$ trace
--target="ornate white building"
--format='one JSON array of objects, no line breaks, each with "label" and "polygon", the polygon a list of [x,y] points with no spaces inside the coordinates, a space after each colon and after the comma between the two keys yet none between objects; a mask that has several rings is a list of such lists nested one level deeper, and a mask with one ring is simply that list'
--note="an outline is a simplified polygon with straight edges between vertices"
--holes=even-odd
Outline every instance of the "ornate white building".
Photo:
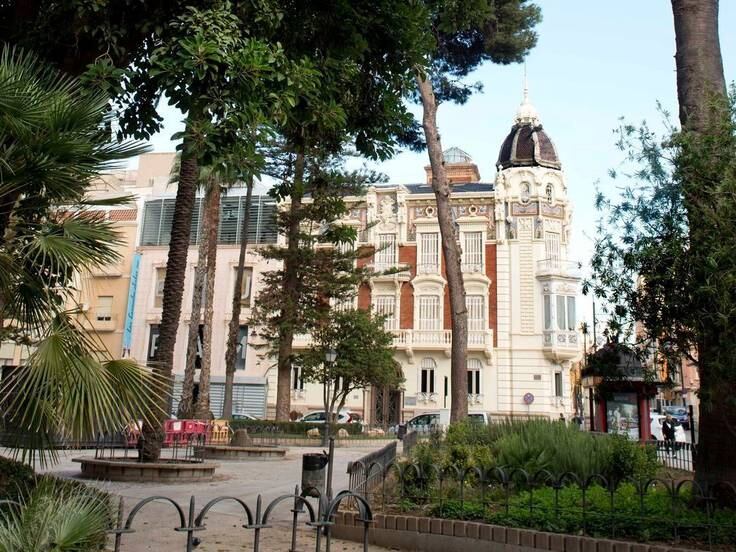
[{"label": "ornate white building", "polygon": [[[574,306],[580,280],[576,266],[567,259],[572,209],[558,155],[525,94],[512,128],[500,148],[495,181],[482,182],[477,164],[463,151],[453,147],[444,153],[452,189],[452,206],[460,245],[469,316],[468,389],[470,410],[509,415],[569,416],[574,410],[570,385],[570,363],[581,355]],[[360,289],[354,303],[361,308],[372,308],[388,316],[386,325],[394,334],[395,355],[407,379],[401,390],[369,389],[350,395],[346,407],[363,412],[368,420],[396,422],[419,413],[449,407],[450,348],[452,335],[447,285],[441,251],[434,196],[429,185],[431,174],[426,166],[426,183],[373,186],[364,197],[349,198],[352,208],[344,223],[357,226],[360,244],[375,244],[377,252],[370,261],[377,270],[400,266],[403,271],[374,278]],[[170,159],[157,156],[143,156],[135,189],[139,197],[139,227],[135,281],[127,307],[129,354],[143,363],[153,356],[161,313],[161,295],[175,190],[166,186]],[[272,359],[262,359],[253,346],[255,332],[247,327],[251,303],[257,296],[262,272],[275,268],[258,255],[259,246],[281,240],[272,221],[276,205],[266,197],[256,197],[251,222],[246,284],[240,294],[244,305],[241,320],[241,349],[236,376],[235,410],[261,416],[273,413],[277,375]],[[223,200],[219,246],[214,318],[212,377],[212,411],[220,414],[224,387],[224,355],[245,190],[231,190]],[[199,212],[196,208],[180,326],[175,354],[176,380],[182,379],[194,271]],[[304,383],[296,371],[292,376],[292,410],[303,412],[321,408],[321,387]],[[294,346],[301,349],[309,344],[309,336],[296,336]]]}]

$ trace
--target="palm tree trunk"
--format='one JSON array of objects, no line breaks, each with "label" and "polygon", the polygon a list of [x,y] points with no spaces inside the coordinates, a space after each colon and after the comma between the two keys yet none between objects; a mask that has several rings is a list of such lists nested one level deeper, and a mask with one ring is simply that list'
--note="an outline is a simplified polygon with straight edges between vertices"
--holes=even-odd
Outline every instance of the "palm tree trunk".
[{"label": "palm tree trunk", "polygon": [[207,269],[205,281],[205,298],[204,329],[202,359],[199,382],[199,393],[195,409],[196,417],[202,419],[210,419],[210,378],[212,354],[211,355],[212,344],[215,278],[217,255],[217,243],[219,220],[219,214],[221,191],[219,185],[211,184],[210,196],[205,215],[209,219],[208,228],[208,233],[205,237],[207,241],[207,258],[206,265]]},{"label": "palm tree trunk", "polygon": [[436,120],[437,106],[431,83],[426,76],[418,73],[416,79],[423,108],[423,125],[432,173],[431,183],[436,199],[438,218],[450,300],[452,328],[451,359],[451,401],[450,418],[452,422],[459,421],[467,417],[468,408],[467,399],[467,352],[468,330],[464,282],[461,267],[461,253],[454,227],[450,203],[451,191],[444,164],[442,147]]},{"label": "palm tree trunk", "polygon": [[243,219],[241,227],[241,235],[239,255],[232,302],[232,314],[228,329],[228,339],[225,359],[226,371],[223,411],[222,417],[229,420],[232,416],[234,377],[240,325],[240,317],[242,305],[241,296],[245,260],[248,242],[249,222],[253,188],[253,177],[249,176],[247,184],[247,188]]},{"label": "palm tree trunk", "polygon": [[680,122],[683,126],[696,131],[706,131],[709,124],[707,115],[715,96],[725,96],[726,90],[718,30],[719,0],[672,0],[672,4],[676,39],[676,52],[677,84]]},{"label": "palm tree trunk", "polygon": [[[679,115],[683,128],[706,135],[719,120],[713,118],[727,116],[713,103],[717,98],[726,96],[726,90],[718,31],[719,0],[672,0],[672,4],[676,39],[676,60]],[[698,369],[700,378],[699,439],[695,464],[695,478],[704,491],[718,480],[736,482],[736,448],[732,445],[736,431],[736,410],[730,398],[733,385],[716,376],[718,369],[712,365],[719,357],[718,348],[723,338],[716,329],[702,327],[697,352]],[[710,193],[707,180],[687,185],[686,202],[689,210]],[[691,247],[697,247],[699,237],[712,232],[712,228],[704,228],[696,209],[688,218]],[[714,180],[718,180],[720,175],[714,175]]]},{"label": "palm tree trunk", "polygon": [[303,151],[298,151],[296,156],[294,176],[294,189],[291,198],[287,239],[287,256],[284,262],[284,277],[283,282],[284,304],[281,315],[281,324],[279,330],[279,335],[276,410],[276,421],[289,421],[291,393],[290,385],[292,348],[296,315],[298,276],[297,256],[299,245],[299,235],[300,231],[298,215],[302,205],[304,170],[305,159]]},{"label": "palm tree trunk", "polygon": [[197,264],[194,276],[191,315],[188,334],[186,360],[181,399],[179,405],[177,416],[182,419],[191,418],[194,414],[194,383],[196,368],[197,352],[199,341],[199,327],[201,319],[202,301],[202,291],[204,286],[207,267],[208,246],[206,237],[209,233],[210,219],[205,215],[206,206],[209,204],[213,186],[207,186],[205,194],[205,198],[201,208],[203,212],[198,251]]},{"label": "palm tree trunk", "polygon": [[153,369],[155,373],[168,382],[168,394],[162,393],[157,405],[161,410],[161,420],[155,425],[145,424],[143,430],[144,439],[141,456],[144,461],[158,461],[164,437],[162,422],[168,417],[171,393],[173,386],[172,376],[174,351],[179,323],[186,270],[186,265],[190,236],[191,222],[199,170],[196,152],[192,151],[192,145],[185,132],[177,193],[174,210],[163,294],[161,323],[159,327],[159,336]]}]

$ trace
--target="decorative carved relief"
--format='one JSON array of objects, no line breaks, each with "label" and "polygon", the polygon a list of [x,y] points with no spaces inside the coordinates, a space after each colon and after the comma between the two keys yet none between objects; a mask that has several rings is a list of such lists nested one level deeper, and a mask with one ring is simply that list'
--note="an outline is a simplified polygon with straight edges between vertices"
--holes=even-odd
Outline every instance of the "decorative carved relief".
[{"label": "decorative carved relief", "polygon": [[542,214],[546,216],[561,218],[563,218],[564,214],[564,210],[562,205],[551,205],[547,203],[542,203],[541,208],[542,206]]},{"label": "decorative carved relief", "polygon": [[533,203],[523,204],[516,202],[512,203],[512,215],[516,216],[523,215],[537,215],[538,213],[537,202]]}]

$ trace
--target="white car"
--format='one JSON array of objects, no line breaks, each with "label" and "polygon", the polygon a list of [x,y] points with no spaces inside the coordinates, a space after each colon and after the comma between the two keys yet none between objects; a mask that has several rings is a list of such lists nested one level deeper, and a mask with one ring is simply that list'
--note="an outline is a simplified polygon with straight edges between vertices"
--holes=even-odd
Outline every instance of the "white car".
[{"label": "white car", "polygon": [[[663,442],[664,439],[662,428],[662,424],[666,417],[665,415],[654,412],[650,412],[650,422],[651,434],[653,438]],[[673,417],[673,419],[677,424],[675,427],[675,442],[687,442],[686,435],[682,425],[676,422]]]},{"label": "white car", "polygon": [[[325,412],[320,410],[308,413],[297,420],[298,422],[317,423],[321,424],[325,422],[326,417]],[[340,424],[351,423],[354,421],[359,421],[357,415],[353,415],[350,411],[344,410],[339,412],[336,418],[336,423]]]}]

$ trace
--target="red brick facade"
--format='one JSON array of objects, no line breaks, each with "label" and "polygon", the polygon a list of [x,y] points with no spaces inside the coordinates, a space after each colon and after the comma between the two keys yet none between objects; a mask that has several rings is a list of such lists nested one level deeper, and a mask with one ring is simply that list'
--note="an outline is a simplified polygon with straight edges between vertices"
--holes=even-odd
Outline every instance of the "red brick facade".
[{"label": "red brick facade", "polygon": [[494,347],[497,346],[497,267],[496,244],[486,244],[485,258],[486,260],[486,275],[491,281],[489,289],[488,303],[489,309],[488,315],[489,327],[494,330]]}]

